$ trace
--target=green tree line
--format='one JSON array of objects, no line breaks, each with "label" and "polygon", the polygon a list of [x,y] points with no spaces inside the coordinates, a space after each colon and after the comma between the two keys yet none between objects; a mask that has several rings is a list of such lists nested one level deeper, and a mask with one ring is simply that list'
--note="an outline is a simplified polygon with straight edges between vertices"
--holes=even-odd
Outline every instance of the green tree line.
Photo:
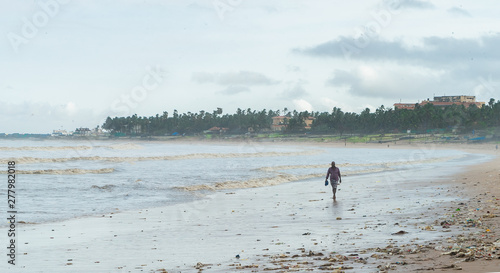
[{"label": "green tree line", "polygon": [[[500,101],[491,100],[481,108],[474,105],[466,108],[462,105],[453,105],[445,107],[436,107],[431,104],[421,106],[417,104],[415,110],[386,108],[382,105],[372,113],[368,107],[360,113],[348,112],[343,112],[340,108],[334,107],[331,112],[290,111],[286,108],[282,110],[265,110],[257,111],[249,108],[245,110],[239,109],[233,114],[224,113],[220,107],[211,112],[201,111],[197,113],[190,112],[179,114],[176,109],[171,116],[168,112],[148,117],[140,117],[135,114],[127,117],[108,117],[102,127],[115,133],[157,136],[161,135],[182,134],[196,134],[213,127],[228,128],[228,133],[241,134],[248,132],[267,132],[271,130],[272,118],[281,115],[287,116],[285,133],[299,133],[307,131],[311,133],[326,134],[367,133],[405,132],[409,130],[424,132],[428,130],[437,129],[465,131],[482,129],[500,126]],[[305,119],[310,117],[314,118],[311,129],[305,130]]]}]

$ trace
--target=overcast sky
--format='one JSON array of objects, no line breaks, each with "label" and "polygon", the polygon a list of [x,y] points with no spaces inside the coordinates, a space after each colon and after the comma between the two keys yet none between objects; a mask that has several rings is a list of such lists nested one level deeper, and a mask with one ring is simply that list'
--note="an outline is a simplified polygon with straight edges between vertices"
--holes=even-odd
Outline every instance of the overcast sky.
[{"label": "overcast sky", "polygon": [[500,99],[499,85],[500,73],[500,1],[445,0],[441,1],[407,0],[306,1],[280,0],[185,0],[181,1],[153,0],[28,0],[0,0],[0,133],[50,133],[54,129],[73,130],[78,127],[94,128],[104,122],[107,116],[149,116],[173,111],[186,112],[211,111],[219,107],[226,113],[234,113],[237,108],[260,110],[295,109],[299,111],[330,111],[334,106],[357,114],[367,107],[373,110],[383,105],[387,108],[398,102],[415,102],[441,95],[476,95],[478,100]]}]

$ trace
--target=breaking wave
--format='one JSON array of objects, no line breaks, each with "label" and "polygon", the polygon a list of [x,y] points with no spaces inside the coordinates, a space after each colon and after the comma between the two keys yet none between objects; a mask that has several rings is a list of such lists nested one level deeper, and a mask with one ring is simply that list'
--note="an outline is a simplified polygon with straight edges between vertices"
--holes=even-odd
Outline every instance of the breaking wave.
[{"label": "breaking wave", "polygon": [[81,160],[96,161],[121,162],[147,161],[160,160],[175,160],[198,159],[225,158],[263,157],[284,156],[314,155],[323,152],[319,150],[311,150],[313,151],[291,152],[273,152],[251,153],[227,153],[223,154],[211,153],[199,153],[182,155],[162,156],[138,157],[104,157],[98,156],[80,157],[58,158],[45,158],[23,157],[12,159],[2,159],[5,161],[10,160],[14,160],[19,163],[27,164],[34,163],[55,163]]},{"label": "breaking wave", "polygon": [[117,150],[123,150],[142,149],[143,147],[139,145],[132,143],[123,143],[119,144],[115,144],[107,146],[98,145],[88,146],[80,145],[82,146],[33,146],[11,147],[0,147],[0,151],[47,151],[70,150],[89,150],[97,148],[107,148]]},{"label": "breaking wave", "polygon": [[[258,178],[251,179],[244,181],[231,181],[219,182],[212,184],[205,184],[188,186],[180,187],[175,187],[175,189],[186,191],[198,191],[207,190],[212,191],[234,189],[255,188],[262,187],[273,186],[285,183],[298,181],[307,179],[320,177],[324,177],[326,175],[323,173],[314,173],[312,174],[302,175],[280,174],[276,176],[272,177]],[[368,169],[357,171],[347,172],[343,172],[343,176],[356,175],[354,174],[373,173],[386,171],[391,169],[389,168],[378,168],[376,169]]]},{"label": "breaking wave", "polygon": [[127,150],[138,149],[142,149],[143,147],[143,146],[132,143],[123,143],[121,144],[115,144],[108,146],[102,146],[104,147],[113,149],[118,150]]},{"label": "breaking wave", "polygon": [[39,147],[35,146],[25,146],[21,147],[0,147],[0,151],[45,151],[66,150],[89,150],[94,148],[96,147],[90,146],[43,146]]},{"label": "breaking wave", "polygon": [[[296,175],[280,173],[278,172],[283,170],[300,169],[328,168],[329,164],[316,164],[314,165],[286,165],[270,167],[263,167],[256,170],[278,173],[277,175],[272,177],[258,178],[251,179],[244,181],[231,181],[219,182],[211,184],[205,184],[180,187],[175,187],[176,189],[186,191],[198,191],[207,190],[212,191],[232,189],[238,189],[264,187],[277,185],[285,183],[326,176],[324,172],[318,173],[314,173],[303,175]],[[368,168],[360,170],[347,171],[343,171],[341,175],[345,176],[361,174],[383,172],[393,170],[392,166],[402,166],[407,165],[427,163],[442,162],[463,157],[465,155],[461,155],[455,156],[418,160],[408,161],[384,162],[374,163],[354,164],[348,163],[336,165],[342,167],[368,167],[381,166],[378,168]]]},{"label": "breaking wave", "polygon": [[[367,163],[357,164],[347,163],[341,164],[337,164],[337,167],[359,167],[382,166],[388,167],[393,166],[400,166],[418,164],[428,163],[443,162],[464,157],[464,155],[459,155],[457,156],[444,157],[418,160],[401,161],[389,162]],[[267,167],[258,168],[257,170],[266,171],[271,171],[271,172],[275,171],[297,169],[302,169],[327,168],[331,165],[327,164],[316,164],[312,165],[287,165]]]},{"label": "breaking wave", "polygon": [[[16,174],[26,174],[30,175],[34,174],[55,175],[69,175],[90,174],[94,174],[111,173],[115,170],[113,168],[91,169],[82,169],[74,168],[72,169],[57,169],[35,170],[16,170]],[[7,173],[6,171],[1,171],[0,173],[4,174],[8,174]]]}]

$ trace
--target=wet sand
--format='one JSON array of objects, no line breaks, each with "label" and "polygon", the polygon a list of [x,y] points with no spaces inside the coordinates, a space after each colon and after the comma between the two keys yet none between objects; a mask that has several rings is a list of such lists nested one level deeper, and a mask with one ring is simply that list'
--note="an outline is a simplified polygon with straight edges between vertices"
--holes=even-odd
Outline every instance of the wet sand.
[{"label": "wet sand", "polygon": [[[500,189],[500,160],[497,158],[490,162],[465,168],[464,172],[449,178],[430,181],[436,191],[446,190],[446,200],[429,206],[426,213],[406,213],[396,216],[403,221],[387,223],[378,219],[360,218],[362,200],[357,200],[355,195],[346,195],[350,178],[346,177],[336,203],[330,199],[330,188],[319,188],[316,181],[288,183],[272,187],[218,192],[196,202],[152,209],[120,212],[53,223],[19,225],[18,264],[11,272],[249,272],[302,272],[307,271],[344,272],[377,272],[381,271],[402,272],[447,272],[460,269],[464,272],[500,272],[500,246],[498,242]],[[435,149],[464,149],[469,152],[497,154],[492,145],[451,146],[445,145]],[[348,225],[350,221],[362,221],[358,232],[344,231],[339,226]],[[356,147],[378,148],[387,146],[356,144]],[[416,148],[415,146],[392,145],[387,148]],[[400,213],[396,208],[392,208],[392,215]],[[6,234],[8,230],[4,228],[0,231]]]},{"label": "wet sand", "polygon": [[[263,254],[271,248],[262,248],[262,253],[250,258],[242,260],[242,255],[223,269],[218,269],[221,265],[199,263],[195,268],[227,272],[259,272],[263,271],[280,272],[303,272],[307,271],[346,272],[446,272],[454,271],[469,272],[500,272],[500,240],[498,236],[500,227],[500,158],[496,157],[494,160],[480,165],[467,166],[461,172],[446,179],[436,179],[436,183],[448,186],[447,195],[454,197],[452,202],[439,204],[428,208],[428,212],[419,216],[413,215],[408,218],[420,219],[421,233],[417,234],[412,230],[412,243],[401,243],[400,236],[408,236],[408,223],[398,232],[391,233],[395,239],[386,243],[379,242],[377,247],[365,247],[353,246],[350,251],[332,252],[331,241],[322,236],[323,240],[313,239],[319,247],[301,247],[292,250]],[[473,153],[499,155],[492,144],[479,145],[455,146],[447,145],[433,147],[437,149],[458,149]],[[424,237],[430,233],[442,233],[437,240],[421,242],[418,237]],[[406,148],[418,146],[399,145],[392,148]],[[361,231],[358,236],[366,235],[366,231]],[[346,221],[341,217],[337,217],[338,221]],[[303,236],[312,236],[307,231]],[[372,148],[378,146],[369,144]],[[358,238],[352,237],[353,242]]]},{"label": "wet sand", "polygon": [[[449,221],[454,225],[462,226],[463,230],[458,237],[450,237],[443,241],[435,243],[446,247],[444,251],[427,248],[426,252],[406,256],[408,265],[398,267],[400,272],[414,271],[423,272],[447,272],[455,270],[462,270],[462,272],[500,272],[500,163],[499,152],[495,150],[493,144],[460,146],[456,148],[466,151],[491,154],[498,156],[493,160],[484,164],[470,166],[464,169],[462,173],[455,175],[446,182],[453,187],[453,192],[457,197],[454,206],[443,208],[445,212],[439,219],[456,219]],[[469,230],[469,226],[476,226]],[[455,216],[450,218],[450,214]],[[454,248],[455,244],[459,246]]]}]

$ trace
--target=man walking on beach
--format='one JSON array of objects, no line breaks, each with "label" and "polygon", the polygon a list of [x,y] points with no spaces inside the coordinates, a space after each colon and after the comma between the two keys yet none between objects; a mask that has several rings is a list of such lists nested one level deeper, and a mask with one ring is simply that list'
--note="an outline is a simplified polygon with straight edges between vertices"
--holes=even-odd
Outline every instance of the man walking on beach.
[{"label": "man walking on beach", "polygon": [[337,185],[341,183],[341,174],[339,168],[335,166],[335,162],[333,160],[331,163],[331,167],[328,169],[325,182],[326,186],[327,184],[329,176],[330,178],[330,182],[332,187],[333,195],[333,200],[336,201],[336,197]]}]

